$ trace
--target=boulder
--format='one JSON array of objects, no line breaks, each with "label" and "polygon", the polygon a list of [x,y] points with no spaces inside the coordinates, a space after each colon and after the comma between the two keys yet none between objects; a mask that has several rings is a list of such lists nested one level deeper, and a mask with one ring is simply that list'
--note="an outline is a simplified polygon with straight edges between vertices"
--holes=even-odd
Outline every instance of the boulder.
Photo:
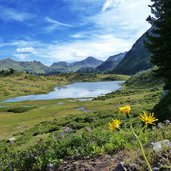
[{"label": "boulder", "polygon": [[120,162],[115,168],[113,171],[127,171],[127,170],[124,166],[124,162]]},{"label": "boulder", "polygon": [[46,168],[47,171],[55,171],[55,168],[53,164],[49,163]]},{"label": "boulder", "polygon": [[158,152],[164,149],[165,148],[171,148],[171,142],[168,140],[162,140],[164,141],[160,141],[153,143],[152,144],[153,151]]},{"label": "boulder", "polygon": [[11,137],[11,138],[7,140],[8,143],[13,144],[16,140],[16,138],[15,137]]}]

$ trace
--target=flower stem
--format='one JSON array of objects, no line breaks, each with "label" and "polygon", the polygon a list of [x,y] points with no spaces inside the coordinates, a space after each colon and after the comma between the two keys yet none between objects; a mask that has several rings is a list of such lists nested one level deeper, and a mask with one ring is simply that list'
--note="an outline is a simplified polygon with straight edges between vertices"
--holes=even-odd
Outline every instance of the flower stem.
[{"label": "flower stem", "polygon": [[129,118],[130,127],[134,136],[135,136],[138,141],[141,151],[143,155],[143,157],[149,169],[149,171],[152,171],[152,169],[149,162],[148,161],[147,157],[146,157],[144,149],[140,139],[138,135],[136,134],[132,125],[132,123]]},{"label": "flower stem", "polygon": [[144,159],[149,169],[149,171],[152,171],[152,169],[149,162],[148,161],[147,156],[146,158],[145,152],[143,146],[139,137],[134,133],[134,135],[137,139],[140,146],[140,148],[142,152]]}]

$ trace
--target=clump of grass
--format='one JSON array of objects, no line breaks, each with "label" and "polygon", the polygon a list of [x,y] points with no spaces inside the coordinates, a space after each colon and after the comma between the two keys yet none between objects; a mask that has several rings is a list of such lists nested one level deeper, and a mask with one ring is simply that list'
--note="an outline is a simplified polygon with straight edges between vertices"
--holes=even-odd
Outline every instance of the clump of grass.
[{"label": "clump of grass", "polygon": [[30,107],[20,106],[18,107],[11,107],[9,108],[5,107],[0,109],[0,111],[8,112],[13,113],[23,113],[31,110],[35,108],[36,107]]}]

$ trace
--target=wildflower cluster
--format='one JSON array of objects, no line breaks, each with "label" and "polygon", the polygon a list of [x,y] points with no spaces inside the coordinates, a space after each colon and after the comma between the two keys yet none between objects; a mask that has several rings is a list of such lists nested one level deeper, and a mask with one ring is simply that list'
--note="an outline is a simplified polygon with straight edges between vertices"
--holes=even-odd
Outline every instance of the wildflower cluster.
[{"label": "wildflower cluster", "polygon": [[[152,171],[151,167],[149,163],[145,154],[145,152],[142,144],[140,139],[140,135],[141,134],[137,135],[132,125],[132,123],[130,119],[131,107],[130,105],[125,105],[127,106],[123,106],[119,108],[119,113],[123,113],[129,120],[131,132],[135,137],[136,138],[138,142],[142,153],[145,161],[150,171]],[[144,112],[143,113],[139,115],[139,120],[143,122],[144,124],[144,128],[143,126],[142,131],[150,124],[155,125],[155,122],[159,120],[158,119],[154,117],[154,113],[150,113]],[[121,125],[121,120],[117,119],[113,119],[110,123],[109,121],[109,129],[113,131],[118,130],[122,131],[124,134],[124,130],[123,132],[120,127]]]}]

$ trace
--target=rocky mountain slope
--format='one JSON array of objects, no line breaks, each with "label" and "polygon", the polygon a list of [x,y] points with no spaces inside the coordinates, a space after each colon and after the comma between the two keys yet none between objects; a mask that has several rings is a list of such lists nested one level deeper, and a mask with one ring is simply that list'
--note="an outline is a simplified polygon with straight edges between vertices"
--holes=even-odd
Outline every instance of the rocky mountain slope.
[{"label": "rocky mountain slope", "polygon": [[104,62],[96,68],[96,71],[102,73],[107,73],[115,69],[118,64],[122,61],[125,56],[127,52],[123,52],[125,53],[120,53],[116,55],[111,56]]},{"label": "rocky mountain slope", "polygon": [[151,34],[152,28],[151,28],[139,38],[128,52],[125,57],[112,72],[113,73],[121,74],[125,74],[132,75],[142,70],[144,70],[148,69],[152,67],[152,64],[150,62],[150,54],[149,50],[145,47],[144,42],[145,41],[147,41],[147,33],[150,34]]}]

